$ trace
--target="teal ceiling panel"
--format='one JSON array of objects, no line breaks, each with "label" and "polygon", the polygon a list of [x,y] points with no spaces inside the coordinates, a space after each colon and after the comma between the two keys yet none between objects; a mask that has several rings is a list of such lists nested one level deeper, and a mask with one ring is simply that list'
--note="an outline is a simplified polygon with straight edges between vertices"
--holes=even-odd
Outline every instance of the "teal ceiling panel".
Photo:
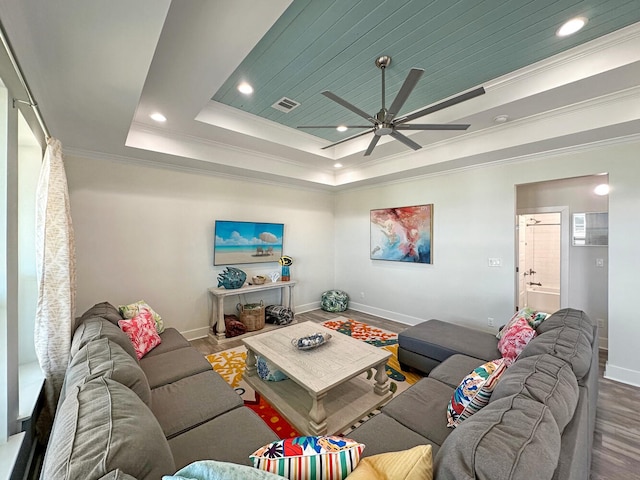
[{"label": "teal ceiling panel", "polygon": [[[363,124],[363,119],[320,94],[327,89],[374,116],[381,107],[381,72],[373,63],[379,55],[391,55],[392,63],[386,70],[386,107],[390,105],[411,68],[423,68],[425,72],[402,109],[401,114],[416,110],[624,27],[640,21],[640,0],[487,0],[483,1],[421,0],[294,0],[286,11],[215,94],[213,100],[287,126],[318,125]],[[575,16],[585,16],[590,20],[585,28],[573,36],[560,38],[554,34],[562,23]],[[352,135],[358,131],[338,132],[332,129],[314,129],[306,132],[334,142]],[[300,106],[286,114],[271,106],[284,96],[298,102]],[[246,97],[235,89],[244,80],[254,87],[254,94]]]}]

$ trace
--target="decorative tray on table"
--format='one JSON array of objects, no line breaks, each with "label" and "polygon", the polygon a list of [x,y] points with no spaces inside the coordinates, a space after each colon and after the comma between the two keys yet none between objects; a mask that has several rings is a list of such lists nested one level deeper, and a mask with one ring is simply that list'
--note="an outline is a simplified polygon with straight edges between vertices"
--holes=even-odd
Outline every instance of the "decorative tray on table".
[{"label": "decorative tray on table", "polygon": [[332,337],[329,333],[325,334],[317,332],[308,336],[297,338],[292,339],[291,342],[293,346],[300,350],[308,350],[316,348],[324,344]]}]

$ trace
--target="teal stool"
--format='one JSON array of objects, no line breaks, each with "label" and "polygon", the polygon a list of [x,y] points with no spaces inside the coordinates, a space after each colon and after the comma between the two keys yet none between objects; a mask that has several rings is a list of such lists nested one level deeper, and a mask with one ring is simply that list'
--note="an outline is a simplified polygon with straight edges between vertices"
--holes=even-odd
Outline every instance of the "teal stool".
[{"label": "teal stool", "polygon": [[329,290],[322,294],[321,306],[322,310],[330,312],[341,312],[345,311],[348,307],[348,303],[349,297],[345,292],[337,290]]}]

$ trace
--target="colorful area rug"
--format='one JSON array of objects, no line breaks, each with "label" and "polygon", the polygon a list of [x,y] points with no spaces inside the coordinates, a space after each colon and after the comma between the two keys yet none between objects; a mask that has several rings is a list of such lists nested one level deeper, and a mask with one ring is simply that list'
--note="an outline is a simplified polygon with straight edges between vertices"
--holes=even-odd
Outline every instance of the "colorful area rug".
[{"label": "colorful area rug", "polygon": [[[246,359],[246,348],[242,346],[225,350],[218,353],[205,356],[214,368],[241,396],[246,406],[254,410],[281,439],[295,437],[300,435],[277,410],[276,410],[250,386],[243,380],[242,376],[244,372]],[[388,361],[386,370],[390,380],[390,389],[396,394],[407,389],[421,378],[418,374],[401,371],[397,357],[397,334],[367,325],[367,324],[342,317],[323,322],[323,326],[380,348],[384,348],[393,354]],[[374,372],[366,372],[362,374],[370,379]]]}]

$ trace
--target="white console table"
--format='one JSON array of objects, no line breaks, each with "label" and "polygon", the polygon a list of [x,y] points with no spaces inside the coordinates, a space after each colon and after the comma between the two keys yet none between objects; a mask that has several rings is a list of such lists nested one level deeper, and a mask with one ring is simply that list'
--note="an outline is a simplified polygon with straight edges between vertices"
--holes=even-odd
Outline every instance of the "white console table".
[{"label": "white console table", "polygon": [[[293,289],[297,282],[295,281],[280,281],[276,282],[270,282],[260,285],[252,285],[244,286],[238,289],[210,288],[208,290],[214,301],[212,308],[211,319],[212,332],[216,334],[211,337],[220,342],[226,339],[225,334],[226,330],[224,318],[224,299],[229,296],[236,295],[241,295],[276,289],[281,289],[281,304],[285,306],[285,298],[287,307],[294,311],[293,294]],[[285,292],[288,288],[288,295],[285,296]],[[255,333],[261,333],[260,330]]]}]

